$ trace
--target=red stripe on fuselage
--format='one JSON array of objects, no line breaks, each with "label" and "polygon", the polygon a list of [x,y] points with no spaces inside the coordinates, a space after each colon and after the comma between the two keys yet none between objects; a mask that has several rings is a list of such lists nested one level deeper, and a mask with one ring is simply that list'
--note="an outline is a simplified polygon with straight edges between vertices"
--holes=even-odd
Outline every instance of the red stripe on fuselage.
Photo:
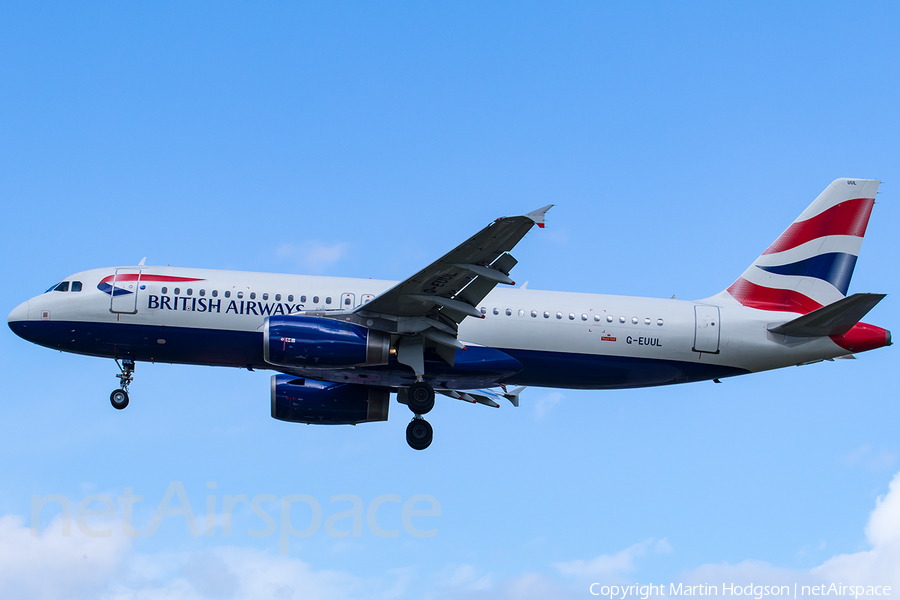
[{"label": "red stripe on fuselage", "polygon": [[762,310],[795,312],[805,314],[824,306],[805,295],[793,290],[770,288],[752,283],[741,277],[726,290],[739,302],[745,306]]},{"label": "red stripe on fuselage", "polygon": [[110,275],[101,280],[100,283],[109,283],[115,279],[116,282],[129,281],[138,281],[136,280],[151,282],[180,282],[203,281],[205,279],[158,275],[146,274],[122,274],[118,275]]},{"label": "red stripe on fuselage", "polygon": [[809,219],[794,223],[785,230],[779,237],[762,255],[767,255],[791,249],[809,241],[828,235],[846,235],[860,237],[864,237],[869,218],[874,204],[874,199],[868,198],[859,198],[840,203]]}]

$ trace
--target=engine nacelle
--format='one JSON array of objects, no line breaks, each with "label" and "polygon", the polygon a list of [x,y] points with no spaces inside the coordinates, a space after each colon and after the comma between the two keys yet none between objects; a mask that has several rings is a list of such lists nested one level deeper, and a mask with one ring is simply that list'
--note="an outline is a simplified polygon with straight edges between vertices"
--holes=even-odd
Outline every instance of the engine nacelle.
[{"label": "engine nacelle", "polygon": [[388,418],[390,395],[389,390],[355,384],[333,383],[301,378],[282,374],[271,377],[271,414],[273,418],[289,422],[313,424],[355,424],[365,422],[384,421]]},{"label": "engine nacelle", "polygon": [[282,366],[340,367],[364,365],[381,365],[389,363],[390,334],[331,319],[305,316],[284,316],[280,317],[267,317],[264,324],[264,359],[270,364]]}]

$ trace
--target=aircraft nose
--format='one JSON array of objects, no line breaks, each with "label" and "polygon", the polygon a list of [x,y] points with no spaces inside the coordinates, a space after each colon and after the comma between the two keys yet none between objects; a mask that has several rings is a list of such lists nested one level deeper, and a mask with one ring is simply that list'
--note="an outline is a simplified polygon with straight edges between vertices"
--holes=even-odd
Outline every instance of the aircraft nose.
[{"label": "aircraft nose", "polygon": [[24,321],[28,320],[29,308],[29,302],[27,301],[19,305],[11,311],[8,317],[8,322],[10,325],[17,322]]}]

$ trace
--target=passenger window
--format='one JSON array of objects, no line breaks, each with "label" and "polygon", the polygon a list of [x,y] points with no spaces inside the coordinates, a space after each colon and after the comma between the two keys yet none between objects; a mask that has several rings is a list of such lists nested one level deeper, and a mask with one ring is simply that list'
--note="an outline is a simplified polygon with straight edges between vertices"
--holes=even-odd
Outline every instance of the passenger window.
[{"label": "passenger window", "polygon": [[648,317],[649,318],[645,318],[644,323],[645,321],[645,325],[650,325],[651,323],[651,319]]},{"label": "passenger window", "polygon": [[243,297],[243,293],[242,291],[238,291],[237,293],[237,297],[238,299],[242,299]]},{"label": "passenger window", "polygon": [[638,318],[637,317],[633,317],[632,319],[632,323],[635,324],[639,323],[638,322]]},{"label": "passenger window", "polygon": [[511,316],[512,314],[512,313],[511,309],[507,308],[505,312],[505,313],[507,316]]},{"label": "passenger window", "polygon": [[661,318],[660,317],[657,321],[657,325],[660,326],[662,326],[664,323],[663,319]]},{"label": "passenger window", "polygon": [[192,288],[188,288],[186,291],[186,295],[189,296],[191,296],[193,292]]},{"label": "passenger window", "polygon": [[573,313],[569,313],[569,320],[574,320],[575,318],[575,314]]},{"label": "passenger window", "polygon": [[256,298],[256,294],[255,292],[251,292],[250,294],[250,298],[251,300],[255,300]]},{"label": "passenger window", "polygon": [[57,285],[53,291],[68,292],[69,290],[69,283],[67,280],[66,282],[62,282]]},{"label": "passenger window", "polygon": [[538,315],[537,311],[533,310],[531,312],[531,316],[532,318],[536,318]]},{"label": "passenger window", "polygon": [[71,285],[71,291],[74,292],[78,292],[82,291],[82,282],[78,281],[73,281]]},{"label": "passenger window", "polygon": [[212,297],[217,297],[218,295],[218,291],[213,289],[211,293]]},{"label": "passenger window", "polygon": [[[302,303],[306,303],[307,299],[308,298],[304,295],[303,294],[300,298],[300,302]],[[293,295],[289,296],[289,301],[293,302]]]},{"label": "passenger window", "polygon": [[623,316],[620,316],[619,321],[620,323],[624,324],[626,320],[627,319]]},{"label": "passenger window", "polygon": [[492,312],[493,312],[494,315],[499,315],[499,309],[495,307]]},{"label": "passenger window", "polygon": [[606,319],[608,321],[606,322],[612,323],[613,321],[613,317],[610,315],[608,315]]},{"label": "passenger window", "polygon": [[549,311],[544,311],[543,315],[545,319],[550,317],[550,315]]},{"label": "passenger window", "polygon": [[313,300],[313,304],[318,304],[319,302],[319,298],[318,296],[314,296],[312,302]]},{"label": "passenger window", "polygon": [[332,303],[332,298],[330,297],[326,297],[325,302],[328,306],[329,305]]},{"label": "passenger window", "polygon": [[167,286],[166,288],[165,286],[161,288],[161,293],[163,294],[167,294]]},{"label": "passenger window", "polygon": [[267,301],[269,297],[268,293],[263,293],[262,298],[262,300]]},{"label": "passenger window", "polygon": [[180,291],[180,288],[175,288],[174,290],[174,294],[177,295],[179,295]]},{"label": "passenger window", "polygon": [[[293,295],[289,295],[288,298],[288,302],[292,302],[294,301],[294,297]],[[305,302],[306,301],[305,296],[302,296],[301,298],[301,302]]]},{"label": "passenger window", "polygon": [[587,321],[588,319],[588,315],[583,313],[581,316],[582,321]]},{"label": "passenger window", "polygon": [[344,299],[344,305],[347,306],[351,306],[351,300],[349,296]]},{"label": "passenger window", "polygon": [[487,311],[486,307],[481,307],[480,310],[481,314],[484,315],[488,312]]},{"label": "passenger window", "polygon": [[562,319],[563,316],[561,312],[557,312],[556,314],[556,318],[558,319]]},{"label": "passenger window", "polygon": [[199,294],[201,297],[206,295],[205,289],[200,289],[199,292]]},{"label": "passenger window", "polygon": [[230,298],[231,294],[232,293],[228,290],[227,289],[224,293],[224,297],[226,298]]},{"label": "passenger window", "polygon": [[518,314],[520,317],[524,317],[525,315],[525,310],[523,309],[519,309]]},{"label": "passenger window", "polygon": [[280,302],[282,297],[281,294],[276,294],[275,299],[278,302]]}]

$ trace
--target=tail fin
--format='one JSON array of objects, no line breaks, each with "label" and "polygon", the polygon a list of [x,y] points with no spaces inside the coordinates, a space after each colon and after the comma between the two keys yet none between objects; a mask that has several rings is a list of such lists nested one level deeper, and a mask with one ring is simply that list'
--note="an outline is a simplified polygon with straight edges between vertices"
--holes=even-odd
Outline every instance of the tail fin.
[{"label": "tail fin", "polygon": [[844,298],[847,292],[880,182],[876,180],[836,179],[815,200],[726,291],[742,305],[763,310],[785,311],[805,314]]}]

